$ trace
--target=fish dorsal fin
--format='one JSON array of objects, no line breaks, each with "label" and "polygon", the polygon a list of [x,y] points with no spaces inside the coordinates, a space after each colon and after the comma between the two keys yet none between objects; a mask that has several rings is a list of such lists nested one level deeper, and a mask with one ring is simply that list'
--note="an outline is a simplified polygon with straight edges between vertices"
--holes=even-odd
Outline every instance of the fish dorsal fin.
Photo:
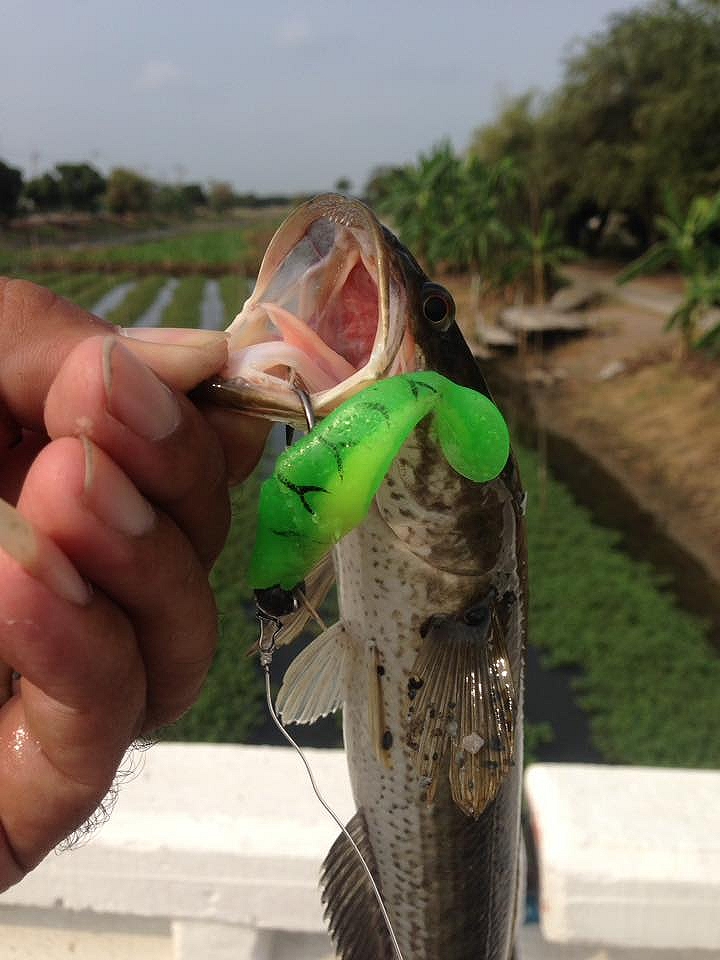
[{"label": "fish dorsal fin", "polygon": [[[325,915],[340,960],[394,960],[395,954],[381,913],[369,880],[356,854],[344,834],[340,834],[330,850],[323,864],[321,875],[322,899],[326,906]],[[374,854],[369,840],[366,822],[362,812],[358,811],[347,825],[347,829],[360,850],[377,884],[378,880]]]},{"label": "fish dorsal fin", "polygon": [[310,643],[292,662],[285,673],[277,701],[276,708],[284,723],[312,723],[319,718],[335,711],[342,705],[342,693],[345,670],[346,642],[346,632],[342,622],[337,622]]},{"label": "fish dorsal fin", "polygon": [[448,765],[452,799],[465,814],[477,818],[494,798],[514,762],[516,694],[501,624],[493,600],[489,599],[474,607],[462,620],[446,616],[432,618],[407,685],[410,700],[408,744],[416,751],[416,769],[429,801],[433,799],[442,770]]}]

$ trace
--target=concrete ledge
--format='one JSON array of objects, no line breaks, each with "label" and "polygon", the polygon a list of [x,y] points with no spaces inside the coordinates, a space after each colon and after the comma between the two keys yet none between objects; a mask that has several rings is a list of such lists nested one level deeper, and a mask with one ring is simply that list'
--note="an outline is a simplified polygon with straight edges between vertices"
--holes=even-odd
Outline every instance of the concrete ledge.
[{"label": "concrete ledge", "polygon": [[542,932],[548,940],[568,943],[593,942],[622,947],[711,950],[720,953],[720,772],[588,765],[540,764],[529,768],[524,782],[538,852],[540,876],[540,917]]},{"label": "concrete ledge", "polygon": [[[289,749],[190,744],[158,744],[147,753],[137,777],[123,785],[112,817],[83,846],[48,858],[40,867],[0,898],[0,908],[12,906],[141,918],[163,918],[174,939],[176,960],[210,955],[193,951],[200,938],[207,936],[208,924],[216,925],[214,959],[273,956],[262,930],[326,936],[318,889],[319,868],[338,831],[318,805],[298,757]],[[354,810],[343,751],[307,750],[311,766],[321,790],[342,819],[349,820]]]},{"label": "concrete ledge", "polygon": [[[333,950],[324,928],[318,886],[320,863],[336,836],[336,828],[317,803],[298,757],[290,749],[161,743],[148,751],[136,777],[123,785],[112,817],[83,846],[48,858],[37,870],[0,897],[0,956],[39,960],[71,954],[78,960],[122,960],[133,956],[156,960],[333,960]],[[720,953],[720,773],[589,766],[537,765],[526,772],[527,795],[540,853],[542,941],[536,925],[523,928],[523,960],[698,960],[697,948]],[[342,820],[351,818],[353,805],[343,751],[311,750],[307,752],[319,786]]]}]

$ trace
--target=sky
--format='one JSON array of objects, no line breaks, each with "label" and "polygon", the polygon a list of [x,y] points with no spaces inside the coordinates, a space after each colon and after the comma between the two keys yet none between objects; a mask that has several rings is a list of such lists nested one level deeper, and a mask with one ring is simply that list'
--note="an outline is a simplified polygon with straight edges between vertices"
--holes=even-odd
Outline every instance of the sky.
[{"label": "sky", "polygon": [[476,128],[492,120],[503,100],[532,88],[549,93],[562,79],[563,60],[579,41],[603,29],[608,15],[638,6],[637,0],[302,0],[292,3],[275,0],[0,0],[0,160],[21,168],[27,178],[52,168],[56,162],[89,162],[106,174],[115,166],[128,166],[155,180],[193,182],[229,181],[237,191],[257,193],[323,191],[347,177],[360,192],[374,166],[410,163],[445,137],[463,151]]}]

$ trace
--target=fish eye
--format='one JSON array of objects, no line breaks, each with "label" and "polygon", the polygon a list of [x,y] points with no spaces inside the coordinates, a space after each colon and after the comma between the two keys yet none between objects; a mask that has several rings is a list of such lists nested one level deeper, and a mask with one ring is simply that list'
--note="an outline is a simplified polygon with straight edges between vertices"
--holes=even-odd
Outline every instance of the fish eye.
[{"label": "fish eye", "polygon": [[447,330],[454,320],[454,303],[451,296],[444,288],[437,285],[427,285],[424,290],[422,304],[423,316],[432,326],[441,330]]}]

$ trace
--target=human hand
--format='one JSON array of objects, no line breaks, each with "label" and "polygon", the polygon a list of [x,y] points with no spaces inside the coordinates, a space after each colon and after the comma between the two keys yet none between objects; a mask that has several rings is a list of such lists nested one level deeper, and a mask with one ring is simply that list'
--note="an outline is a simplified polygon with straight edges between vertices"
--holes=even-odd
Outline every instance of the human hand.
[{"label": "human hand", "polygon": [[32,284],[0,279],[0,497],[0,713],[0,890],[17,881],[94,811],[108,790],[125,751],[137,736],[179,717],[195,700],[210,666],[216,639],[216,611],[207,575],[224,542],[229,524],[228,475],[242,480],[259,458],[267,427],[227,411],[199,412],[183,394],[220,369],[226,357],[225,336],[204,331],[144,332],[145,340],[122,336],[101,321]]}]

